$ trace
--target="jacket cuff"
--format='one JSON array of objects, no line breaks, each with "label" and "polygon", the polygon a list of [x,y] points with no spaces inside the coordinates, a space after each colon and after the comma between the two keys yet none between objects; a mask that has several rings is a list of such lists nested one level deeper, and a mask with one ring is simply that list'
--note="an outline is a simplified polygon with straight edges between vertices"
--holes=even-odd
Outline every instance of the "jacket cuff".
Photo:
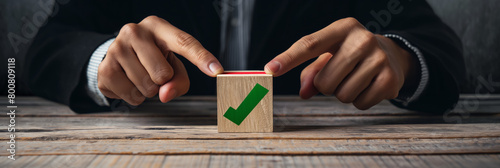
[{"label": "jacket cuff", "polygon": [[402,103],[402,105],[406,106],[410,103],[418,99],[422,94],[424,90],[427,86],[429,82],[429,73],[427,65],[423,56],[423,55],[418,48],[412,45],[412,44],[402,37],[398,35],[394,34],[384,34],[385,37],[390,38],[394,40],[408,50],[411,51],[412,55],[416,56],[417,57],[419,61],[420,72],[420,78],[418,86],[414,91],[412,89],[411,91],[405,90],[401,90],[398,97],[395,99],[392,99],[397,102]]},{"label": "jacket cuff", "polygon": [[97,105],[102,106],[109,106],[109,102],[99,89],[98,86],[97,76],[98,74],[98,68],[100,64],[104,58],[110,45],[116,39],[114,38],[108,40],[97,48],[93,53],[90,58],[86,73],[87,79],[87,85],[85,86],[86,92],[89,96]]}]

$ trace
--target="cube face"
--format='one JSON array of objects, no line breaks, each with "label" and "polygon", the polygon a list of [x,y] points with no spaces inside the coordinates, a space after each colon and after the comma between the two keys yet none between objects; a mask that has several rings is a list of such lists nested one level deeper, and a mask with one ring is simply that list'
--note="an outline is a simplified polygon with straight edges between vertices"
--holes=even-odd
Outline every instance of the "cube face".
[{"label": "cube face", "polygon": [[[273,132],[273,92],[272,75],[264,74],[253,74],[221,74],[217,76],[217,108],[218,132]],[[233,115],[226,114],[226,112],[230,112],[232,114],[241,115],[244,119],[238,124],[234,122]],[[245,110],[250,111],[246,117]],[[233,111],[229,110],[231,107]]]}]

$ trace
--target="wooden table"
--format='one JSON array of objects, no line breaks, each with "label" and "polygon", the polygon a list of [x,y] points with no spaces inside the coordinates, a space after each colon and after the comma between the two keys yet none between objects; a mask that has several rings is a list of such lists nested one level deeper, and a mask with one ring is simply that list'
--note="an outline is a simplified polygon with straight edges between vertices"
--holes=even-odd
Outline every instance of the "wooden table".
[{"label": "wooden table", "polygon": [[[274,102],[274,133],[217,133],[216,118],[216,97],[183,97],[163,105],[157,100],[151,100],[135,109],[124,109],[120,112],[112,112],[89,114],[75,114],[68,107],[34,97],[17,97],[16,132],[16,161],[7,159],[8,137],[7,126],[10,118],[4,113],[0,116],[3,135],[0,139],[1,157],[0,167],[139,167],[238,167],[242,166],[255,167],[438,167],[500,167],[500,120],[500,97],[491,97],[486,101],[471,101],[479,98],[470,94],[453,113],[442,115],[432,115],[398,109],[386,101],[366,111],[356,110],[353,106],[340,103],[335,98],[319,97],[308,100],[301,100],[297,97],[276,96]],[[7,98],[0,99],[2,112],[6,112]]]}]

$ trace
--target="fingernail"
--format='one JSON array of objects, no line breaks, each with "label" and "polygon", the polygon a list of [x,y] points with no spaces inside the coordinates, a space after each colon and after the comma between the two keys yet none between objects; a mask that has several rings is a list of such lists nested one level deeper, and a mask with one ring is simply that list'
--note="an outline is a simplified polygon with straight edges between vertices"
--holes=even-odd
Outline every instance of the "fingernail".
[{"label": "fingernail", "polygon": [[214,75],[216,75],[222,73],[223,69],[222,71],[222,67],[219,63],[213,62],[209,65],[209,68]]},{"label": "fingernail", "polygon": [[272,61],[270,62],[266,65],[264,69],[265,69],[266,73],[274,74],[278,72],[280,70],[281,66],[282,65],[278,62],[276,61]]}]

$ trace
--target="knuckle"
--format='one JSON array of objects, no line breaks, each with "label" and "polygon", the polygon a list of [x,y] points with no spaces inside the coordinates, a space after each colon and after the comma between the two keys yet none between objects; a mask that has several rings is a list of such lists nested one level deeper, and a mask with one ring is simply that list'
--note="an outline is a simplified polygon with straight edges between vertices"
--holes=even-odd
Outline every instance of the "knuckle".
[{"label": "knuckle", "polygon": [[323,87],[322,89],[318,89],[318,91],[324,95],[329,96],[333,95],[333,92],[331,91],[327,88],[325,88]]},{"label": "knuckle", "polygon": [[348,23],[354,22],[358,22],[356,21],[358,20],[353,17],[347,17],[341,20],[344,20],[346,22],[350,22]]},{"label": "knuckle", "polygon": [[209,62],[210,57],[211,53],[207,50],[200,50],[196,51],[193,52],[195,52],[194,57],[195,55],[195,60],[197,60],[197,62]]},{"label": "knuckle", "polygon": [[158,92],[158,86],[153,84],[146,87],[149,87],[147,88],[145,94],[144,92],[144,96],[148,97],[149,98],[155,96]]},{"label": "knuckle", "polygon": [[362,31],[362,33],[360,33],[358,39],[359,42],[357,47],[358,49],[362,49],[373,48],[377,42],[376,38],[374,34],[368,31]]},{"label": "knuckle", "polygon": [[113,43],[112,42],[108,48],[107,52],[106,56],[107,54],[107,56],[115,54],[117,51],[121,49],[120,42],[117,40],[116,39]]},{"label": "knuckle", "polygon": [[389,71],[387,76],[388,76],[389,83],[394,84],[392,85],[397,85],[398,81],[398,76],[396,72],[392,70]]},{"label": "knuckle", "polygon": [[122,43],[123,42],[118,41],[114,41],[109,47],[107,52],[106,54],[106,58],[114,58],[123,56],[123,54],[122,54],[125,49]]},{"label": "knuckle", "polygon": [[141,97],[136,97],[134,100],[135,104],[132,105],[137,106],[141,104],[145,101],[145,97],[143,96],[139,96]]},{"label": "knuckle", "polygon": [[378,53],[374,55],[372,59],[372,63],[374,67],[380,67],[384,66],[388,63],[388,59],[386,53],[384,52],[378,52]]},{"label": "knuckle", "polygon": [[158,18],[160,17],[153,15],[151,15],[143,19],[140,23],[140,24],[144,24],[148,25],[153,24],[161,20],[161,18]]},{"label": "knuckle", "polygon": [[139,90],[135,88],[132,88],[130,93],[124,96],[127,96],[123,98],[126,100],[128,100],[127,103],[128,103],[135,106],[140,105],[143,101],[144,103],[145,98]]},{"label": "knuckle", "polygon": [[360,24],[358,20],[352,17],[349,17],[339,20],[345,25],[348,27],[352,27],[356,26]]},{"label": "knuckle", "polygon": [[314,78],[314,85],[319,92],[325,95],[332,95],[333,93],[333,92],[323,79],[324,78]]},{"label": "knuckle", "polygon": [[308,51],[314,50],[317,46],[318,48],[319,43],[320,43],[318,38],[317,38],[313,35],[307,35],[303,37],[297,42],[301,46],[306,50],[310,50]]},{"label": "knuckle", "polygon": [[145,87],[145,91],[144,96],[148,97],[152,97],[156,95],[157,94],[159,90],[158,89],[159,86],[154,83],[150,78],[149,75],[145,75],[147,76],[144,76],[141,83],[143,84],[141,85]]},{"label": "knuckle", "polygon": [[157,85],[161,85],[164,84],[172,78],[173,74],[173,72],[167,68],[161,68],[154,73],[153,82],[157,84]]},{"label": "knuckle", "polygon": [[337,99],[342,102],[345,103],[349,103],[353,102],[353,98],[354,100],[353,96],[350,95],[353,95],[345,92],[345,91],[341,91],[337,94],[336,95]]},{"label": "knuckle", "polygon": [[392,80],[389,85],[391,86],[387,88],[388,90],[388,97],[386,98],[391,99],[392,99],[396,98],[399,94],[399,88],[397,86],[397,82],[394,80]]},{"label": "knuckle", "polygon": [[309,35],[302,37],[297,43],[305,49],[310,51],[315,49],[319,44],[319,39],[317,38],[313,35]]},{"label": "knuckle", "polygon": [[192,36],[186,33],[181,31],[181,32],[175,34],[175,37],[177,45],[184,49],[190,46],[196,42],[196,39]]},{"label": "knuckle", "polygon": [[384,91],[386,91],[390,89],[393,85],[391,78],[393,78],[389,75],[385,75],[380,81],[381,86]]},{"label": "knuckle", "polygon": [[146,92],[144,96],[148,97],[149,98],[150,98],[156,95],[158,93],[157,89],[156,91],[154,90],[149,90],[148,92],[147,90],[147,94]]},{"label": "knuckle", "polygon": [[112,67],[114,66],[110,64],[112,63],[105,62],[103,63],[101,63],[98,68],[98,76],[105,78],[107,78],[112,77],[115,72],[115,68]]},{"label": "knuckle", "polygon": [[102,91],[107,90],[106,86],[105,86],[104,82],[100,81],[98,81],[98,85],[97,85],[99,90],[102,92]]},{"label": "knuckle", "polygon": [[385,75],[379,80],[381,88],[381,92],[386,93],[387,97],[387,98],[391,99],[397,97],[399,89],[397,87],[397,81],[395,76],[390,74],[386,75]]},{"label": "knuckle", "polygon": [[362,110],[366,110],[372,107],[370,106],[372,105],[369,105],[365,103],[363,103],[353,102],[353,104],[357,109]]},{"label": "knuckle", "polygon": [[353,65],[358,63],[359,58],[363,57],[365,55],[362,55],[363,51],[359,49],[354,48],[350,55],[349,54],[339,55],[339,58],[342,63],[346,65]]},{"label": "knuckle", "polygon": [[131,38],[133,38],[140,37],[139,32],[140,34],[140,28],[137,24],[133,23],[127,23],[129,24],[125,24],[120,30],[119,35],[125,36]]}]

